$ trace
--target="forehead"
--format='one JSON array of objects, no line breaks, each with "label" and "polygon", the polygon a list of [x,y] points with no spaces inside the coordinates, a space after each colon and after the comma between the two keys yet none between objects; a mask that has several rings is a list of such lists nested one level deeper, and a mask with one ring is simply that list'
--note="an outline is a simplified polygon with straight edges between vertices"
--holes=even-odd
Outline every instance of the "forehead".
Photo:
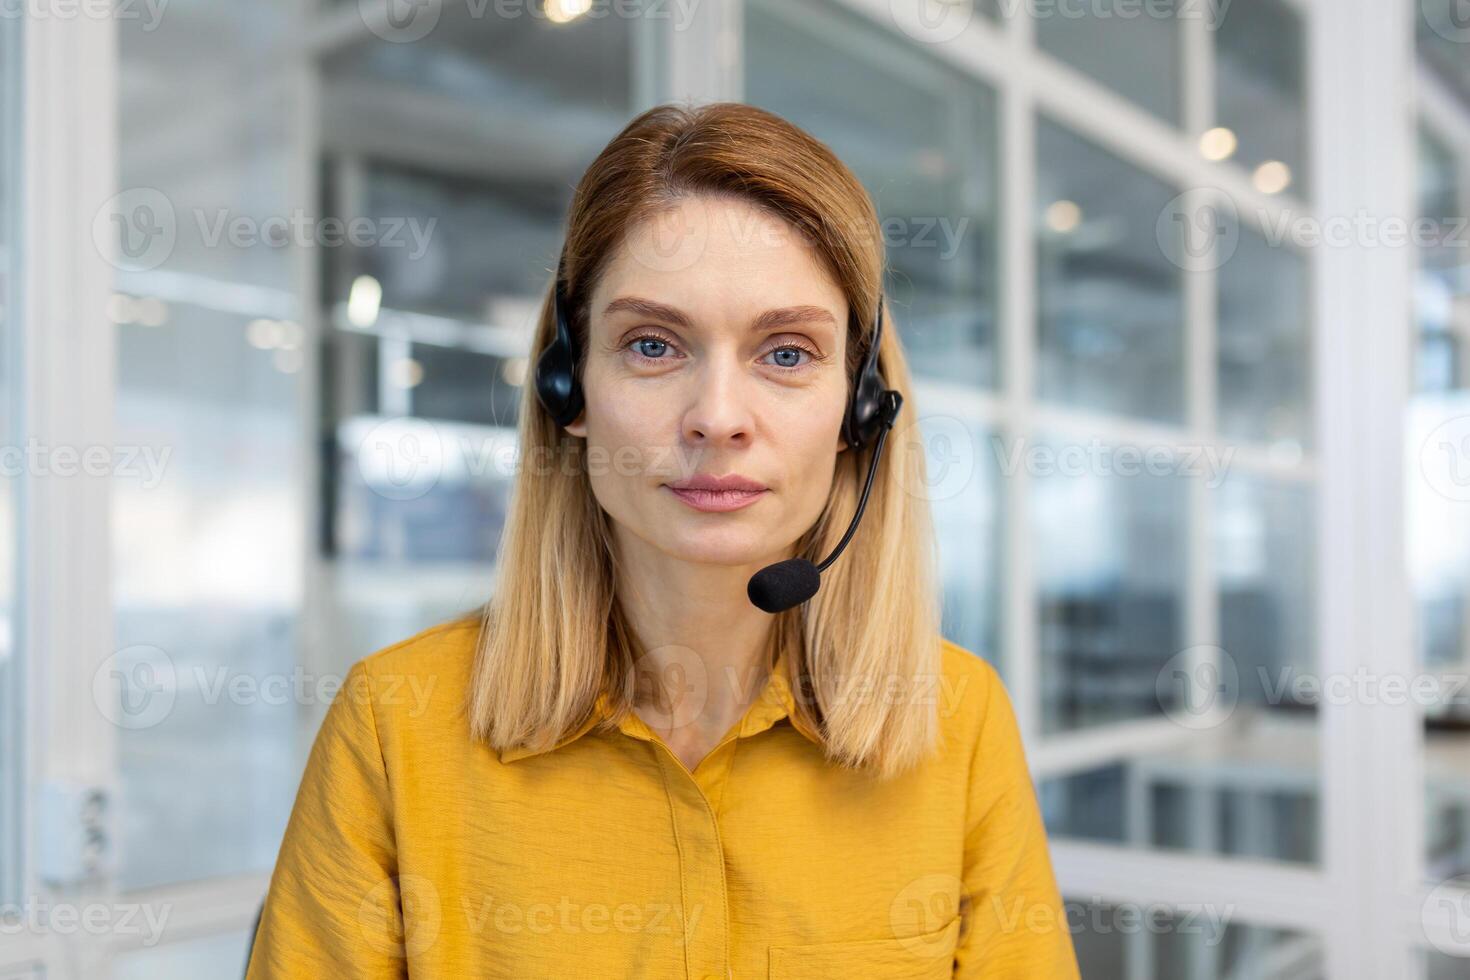
[{"label": "forehead", "polygon": [[787,221],[752,203],[735,198],[701,196],[681,199],[676,205],[632,226],[610,257],[592,297],[598,310],[615,296],[632,293],[695,312],[716,307],[734,309],[810,304],[829,308],[839,323],[845,322],[848,307],[843,292],[827,270],[820,253]]}]

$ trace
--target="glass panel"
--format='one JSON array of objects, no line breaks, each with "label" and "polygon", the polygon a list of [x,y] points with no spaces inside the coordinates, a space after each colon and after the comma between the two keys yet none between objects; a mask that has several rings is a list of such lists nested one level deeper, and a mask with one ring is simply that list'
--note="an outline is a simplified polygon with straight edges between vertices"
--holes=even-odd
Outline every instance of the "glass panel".
[{"label": "glass panel", "polygon": [[1321,977],[1325,966],[1321,941],[1311,934],[1263,927],[1235,921],[1232,906],[1172,907],[1157,903],[1110,903],[1095,899],[1067,898],[1066,909],[1082,976],[1093,980],[1166,980],[1278,980],[1289,977]]},{"label": "glass panel", "polygon": [[1470,769],[1470,741],[1463,731],[1436,731],[1432,729],[1425,738],[1426,776],[1425,825],[1429,881],[1441,882],[1459,878],[1470,884],[1470,782],[1465,775]]},{"label": "glass panel", "polygon": [[[385,231],[364,245],[325,252],[323,391],[330,437],[322,458],[323,542],[332,570],[330,663],[338,666],[482,602],[506,513],[529,336],[557,259],[572,188],[599,151],[634,116],[647,63],[634,58],[641,15],[580,17],[560,25],[540,15],[477,17],[475,5],[444,4],[422,38],[367,36],[335,50],[323,63],[325,205],[336,219]],[[680,17],[681,10],[654,4],[648,17]]]},{"label": "glass panel", "polygon": [[[482,561],[497,550],[508,509],[516,441],[514,428],[487,430],[474,426],[419,419],[358,416],[340,425],[337,461],[337,556],[345,560],[434,563],[441,566]],[[457,599],[453,607],[436,610],[451,617],[465,600]]]},{"label": "glass panel", "polygon": [[1305,32],[1301,17],[1288,0],[1257,0],[1227,6],[1215,33],[1216,93],[1216,125],[1231,131],[1234,141],[1213,141],[1201,147],[1211,159],[1231,158],[1252,173],[1258,188],[1269,193],[1289,189],[1298,196],[1308,196],[1307,119],[1303,71],[1306,61]]},{"label": "glass panel", "polygon": [[[17,585],[19,554],[18,540],[23,519],[19,475],[7,466],[4,480],[0,480],[0,906],[17,900],[21,892],[22,805],[24,757],[24,677],[20,663],[21,615]],[[0,442],[14,447],[22,430],[19,367],[21,312],[17,297],[21,279],[21,233],[19,184],[21,127],[20,102],[22,84],[20,54],[23,21],[17,17],[0,17]]]},{"label": "glass panel", "polygon": [[1418,15],[1416,22],[1417,55],[1421,63],[1429,69],[1470,108],[1470,60],[1465,57],[1466,44],[1470,44],[1470,16],[1466,15],[1462,0],[1420,0],[1413,6]]},{"label": "glass panel", "polygon": [[1154,0],[1148,3],[1126,4],[1049,2],[1035,0],[1024,5],[1034,18],[1036,43],[1041,50],[1077,68],[1170,123],[1180,122],[1182,81],[1180,20],[1185,14],[1174,0]]},{"label": "glass panel", "polygon": [[1159,236],[1173,249],[1180,226],[1159,221],[1177,192],[1170,186],[1044,118],[1037,123],[1037,216],[1039,304],[1037,386],[1040,398],[1076,407],[1181,423],[1184,403],[1182,270],[1167,258]]},{"label": "glass panel", "polygon": [[1410,454],[1408,463],[1406,532],[1411,583],[1415,600],[1421,669],[1431,687],[1419,700],[1426,716],[1425,793],[1426,875],[1436,883],[1470,872],[1470,690],[1464,682],[1470,671],[1470,519],[1470,392],[1421,393],[1410,402],[1405,440]]},{"label": "glass panel", "polygon": [[[1319,861],[1317,694],[1315,670],[1312,494],[1308,485],[1276,482],[1252,475],[1215,473],[1204,477],[1213,492],[1215,575],[1218,593],[1221,644],[1173,646],[1132,671],[1116,670],[1112,696],[1104,701],[1115,715],[1132,717],[1161,712],[1174,726],[1142,734],[1137,747],[1124,746],[1115,761],[1045,781],[1040,790],[1047,823],[1053,833],[1139,846],[1308,863]],[[1053,506],[1053,522],[1076,529],[1076,519],[1073,507]],[[1166,558],[1161,563],[1181,579],[1182,561]],[[1136,642],[1116,644],[1124,652],[1142,648]],[[1050,691],[1051,667],[1042,680]],[[1167,546],[1153,553],[1169,556]]]},{"label": "glass panel", "polygon": [[243,931],[169,943],[123,953],[116,958],[112,973],[113,980],[194,980],[203,976],[231,980],[244,976],[249,933]]},{"label": "glass panel", "polygon": [[353,283],[362,275],[372,276],[380,290],[377,311],[363,327],[380,333],[395,327],[423,332],[436,324],[401,316],[411,312],[450,319],[468,345],[475,340],[492,343],[495,329],[522,325],[507,319],[534,314],[530,299],[546,286],[558,253],[573,174],[555,181],[540,171],[471,178],[382,162],[336,156],[329,166],[329,189],[335,210],[343,219],[385,232],[364,247],[332,252],[330,296],[341,306],[334,310],[337,326],[358,327],[347,318]]},{"label": "glass panel", "polygon": [[992,388],[1000,382],[997,341],[997,111],[994,91],[933,59],[907,41],[826,3],[796,4],[758,0],[747,6],[745,32],[746,101],[780,114],[830,146],[869,190],[880,218],[890,272],[885,285],[914,374]]},{"label": "glass panel", "polygon": [[1415,306],[1419,345],[1415,379],[1419,391],[1445,391],[1467,387],[1467,339],[1470,335],[1470,258],[1465,257],[1470,236],[1466,228],[1459,170],[1462,164],[1452,148],[1427,127],[1421,126],[1418,133],[1417,216],[1424,224],[1425,234],[1417,236]]},{"label": "glass panel", "polygon": [[1272,246],[1263,236],[1241,227],[1236,246],[1218,272],[1218,428],[1222,435],[1270,444],[1279,459],[1295,462],[1312,445],[1311,336],[1309,322],[1306,259],[1285,245]]},{"label": "glass panel", "polygon": [[1441,220],[1456,215],[1459,211],[1459,191],[1456,159],[1453,149],[1431,129],[1421,124],[1417,131],[1417,171],[1416,198],[1419,215]]},{"label": "glass panel", "polygon": [[[621,126],[608,131],[611,121],[627,122],[633,101],[635,19],[644,16],[633,3],[612,7],[627,14],[582,16],[560,23],[528,9],[530,4],[438,3],[415,4],[398,26],[376,24],[372,34],[338,48],[323,60],[326,140],[331,147],[360,156],[421,162],[442,176],[458,171],[472,176],[494,173],[553,186],[581,160],[577,176]],[[651,4],[648,16],[666,20],[673,29],[687,27],[685,7]]]},{"label": "glass panel", "polygon": [[1144,447],[1044,439],[1007,447],[1006,466],[1030,466],[1034,479],[1033,530],[1037,559],[1043,731],[1051,733],[1156,715],[1163,711],[1155,694],[1155,679],[1167,661],[1183,646],[1186,526],[1185,483],[1171,472],[1177,464],[1169,459],[1160,466],[1139,466]]},{"label": "glass panel", "polygon": [[943,388],[926,386],[918,393],[925,410],[921,427],[925,444],[928,485],[922,489],[933,509],[942,579],[944,635],[957,644],[988,659],[1005,672],[1001,655],[1000,620],[1002,545],[999,454],[991,451],[995,437],[965,409],[962,398],[947,399]]},{"label": "glass panel", "polygon": [[[1140,752],[1136,757],[1043,782],[1040,798],[1050,833],[1131,846],[1314,864],[1319,859],[1315,790],[1302,788],[1314,775],[1317,761],[1309,727],[1290,721],[1263,725],[1254,735],[1245,737],[1182,735],[1174,749]],[[1275,753],[1277,740],[1287,743],[1286,754]]]},{"label": "glass panel", "polygon": [[1315,592],[1313,587],[1314,523],[1313,496],[1309,485],[1273,482],[1237,472],[1224,479],[1215,501],[1215,556],[1222,645],[1239,680],[1240,701],[1288,709],[1298,706],[1287,693],[1299,678],[1311,675],[1315,664]]},{"label": "glass panel", "polygon": [[1425,980],[1470,980],[1470,957],[1453,955],[1435,950],[1426,950],[1423,955],[1425,971]]},{"label": "glass panel", "polygon": [[1278,482],[1234,471],[1220,486],[1214,502],[1214,546],[1221,642],[1218,671],[1226,684],[1227,714],[1215,737],[1203,732],[1210,761],[1195,771],[1198,782],[1214,781],[1224,807],[1220,853],[1314,863],[1319,858],[1317,705],[1323,695],[1316,692],[1314,553],[1314,498],[1310,484]]},{"label": "glass panel", "polygon": [[113,542],[118,668],[130,687],[122,695],[157,707],[119,722],[122,886],[127,889],[270,868],[295,791],[297,704],[265,693],[294,674],[302,597],[305,494],[300,466],[307,429],[302,412],[300,312],[292,291],[303,244],[288,231],[303,212],[288,183],[293,95],[260,66],[296,43],[290,2],[192,5],[154,23],[126,17],[117,22],[120,46],[119,267],[111,312],[117,335],[116,439],[140,450],[138,474],[113,481]]},{"label": "glass panel", "polygon": [[[1466,215],[1470,197],[1465,160],[1441,133],[1421,120],[1417,135],[1416,212],[1427,235],[1417,236],[1414,314],[1418,344],[1415,387],[1406,416],[1406,534],[1420,668],[1429,689],[1419,701],[1425,716],[1424,795],[1425,875],[1431,883],[1445,882],[1470,873],[1470,690],[1464,682],[1470,675],[1470,461],[1470,261],[1467,253]],[[1426,2],[1420,26],[1419,59],[1437,73],[1460,72],[1467,83],[1460,90],[1470,94],[1470,76],[1463,76],[1464,64],[1453,70],[1436,55],[1446,38],[1441,33],[1425,37],[1425,23],[1450,14],[1444,6]],[[1429,976],[1457,977],[1450,959],[1430,957]]]}]

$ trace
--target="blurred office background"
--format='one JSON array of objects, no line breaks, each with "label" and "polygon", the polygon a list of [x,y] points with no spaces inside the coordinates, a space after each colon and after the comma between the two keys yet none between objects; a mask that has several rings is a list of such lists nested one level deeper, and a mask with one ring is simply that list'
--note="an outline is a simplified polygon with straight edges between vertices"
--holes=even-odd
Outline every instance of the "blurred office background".
[{"label": "blurred office background", "polygon": [[[463,0],[137,0],[95,17],[39,2],[0,19],[0,442],[112,446],[115,472],[95,480],[9,467],[0,495],[0,908],[73,894],[170,910],[165,934],[0,932],[0,977],[233,978],[325,703],[310,682],[484,599],[505,513],[530,326],[553,269],[572,186],[600,148],[640,110],[667,100],[739,99],[777,111],[828,143],[861,177],[887,224],[890,301],[917,375],[942,552],[947,635],[998,665],[1018,707],[1085,978],[1470,978],[1470,685],[1470,515],[1470,13],[1463,0],[989,0],[748,0],[480,3]],[[67,877],[76,794],[106,786],[101,878]],[[106,703],[157,683],[169,671],[169,710],[141,721]],[[306,678],[304,696],[218,697],[231,679]],[[1434,693],[1394,703],[1381,681],[1434,679]],[[1367,675],[1346,697],[1314,692],[1311,682]]]}]

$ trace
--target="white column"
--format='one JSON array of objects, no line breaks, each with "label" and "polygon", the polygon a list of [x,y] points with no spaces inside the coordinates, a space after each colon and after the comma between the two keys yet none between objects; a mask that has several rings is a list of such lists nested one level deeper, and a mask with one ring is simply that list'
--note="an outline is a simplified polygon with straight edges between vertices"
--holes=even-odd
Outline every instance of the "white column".
[{"label": "white column", "polygon": [[[20,650],[27,682],[26,736],[29,767],[25,801],[25,900],[52,906],[66,902],[79,908],[111,898],[115,880],[109,875],[61,890],[42,883],[35,860],[42,836],[56,832],[56,821],[38,822],[36,808],[43,784],[65,782],[107,789],[112,830],[108,847],[115,865],[118,846],[115,728],[93,697],[92,677],[114,652],[108,475],[91,475],[79,464],[89,447],[113,448],[114,329],[106,313],[115,270],[94,236],[94,224],[116,190],[116,22],[109,16],[32,16],[24,22],[22,298],[23,376],[22,446],[33,442],[46,453],[27,466],[23,485],[25,525],[21,538],[23,633]],[[61,936],[43,930],[38,938],[47,976],[75,980],[106,975],[101,938],[82,928]]]},{"label": "white column", "polygon": [[[1352,676],[1360,667],[1373,677],[1410,676],[1417,666],[1410,627],[1404,532],[1404,422],[1409,372],[1412,256],[1408,247],[1387,247],[1354,230],[1350,243],[1317,246],[1314,275],[1316,404],[1322,474],[1317,539],[1319,586],[1318,639],[1323,676]],[[1324,936],[1327,975],[1336,978],[1412,977],[1416,957],[1391,926],[1410,901],[1421,869],[1422,741],[1418,712],[1355,697],[1338,702],[1326,697],[1321,716],[1323,859],[1330,886],[1341,902],[1340,916]],[[1309,26],[1312,192],[1320,219],[1351,222],[1365,212],[1375,233],[1386,223],[1413,217],[1412,33],[1417,7],[1408,0],[1357,0],[1317,6]]]},{"label": "white column", "polygon": [[[1036,184],[1036,92],[1030,79],[1020,73],[999,88],[999,163],[1001,195],[999,214],[1000,287],[998,336],[1004,420],[998,431],[1008,453],[1033,445],[1037,437],[1034,415],[1037,320],[1037,276],[1034,216],[1038,208]],[[1038,590],[1032,516],[1033,481],[1028,466],[1020,466],[1006,476],[1000,497],[1004,573],[1001,588],[1003,668],[1020,730],[1029,750],[1042,742],[1043,694],[1038,622]],[[1009,57],[1019,64],[1031,55],[1035,25],[1023,5],[1005,24],[1004,44]]]}]

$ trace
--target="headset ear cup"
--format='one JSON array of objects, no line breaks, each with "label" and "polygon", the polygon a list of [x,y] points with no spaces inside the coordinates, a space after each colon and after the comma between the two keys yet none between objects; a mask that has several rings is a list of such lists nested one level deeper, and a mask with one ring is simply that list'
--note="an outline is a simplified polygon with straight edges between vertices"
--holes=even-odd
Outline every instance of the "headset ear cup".
[{"label": "headset ear cup", "polygon": [[865,385],[857,393],[857,397],[853,404],[853,425],[850,429],[854,436],[849,441],[860,450],[873,442],[873,436],[878,435],[878,401],[882,394],[882,382]]},{"label": "headset ear cup", "polygon": [[582,391],[575,378],[574,369],[564,345],[558,340],[546,348],[538,360],[536,375],[536,390],[541,402],[559,426],[565,426],[576,420],[583,407]]},{"label": "headset ear cup", "polygon": [[884,382],[879,371],[879,358],[883,321],[882,301],[880,296],[876,315],[872,343],[860,367],[849,411],[844,421],[844,436],[850,447],[861,449],[872,442],[881,423],[879,408],[884,386]]},{"label": "headset ear cup", "polygon": [[857,448],[864,448],[873,441],[880,423],[879,414],[880,401],[883,388],[883,382],[874,371],[873,375],[865,375],[860,379],[849,417],[849,444]]},{"label": "headset ear cup", "polygon": [[566,426],[575,421],[583,409],[583,393],[575,375],[577,357],[574,337],[568,317],[568,304],[565,285],[565,254],[559,262],[553,295],[553,313],[556,335],[537,360],[535,376],[536,391],[542,404],[559,426]]}]

